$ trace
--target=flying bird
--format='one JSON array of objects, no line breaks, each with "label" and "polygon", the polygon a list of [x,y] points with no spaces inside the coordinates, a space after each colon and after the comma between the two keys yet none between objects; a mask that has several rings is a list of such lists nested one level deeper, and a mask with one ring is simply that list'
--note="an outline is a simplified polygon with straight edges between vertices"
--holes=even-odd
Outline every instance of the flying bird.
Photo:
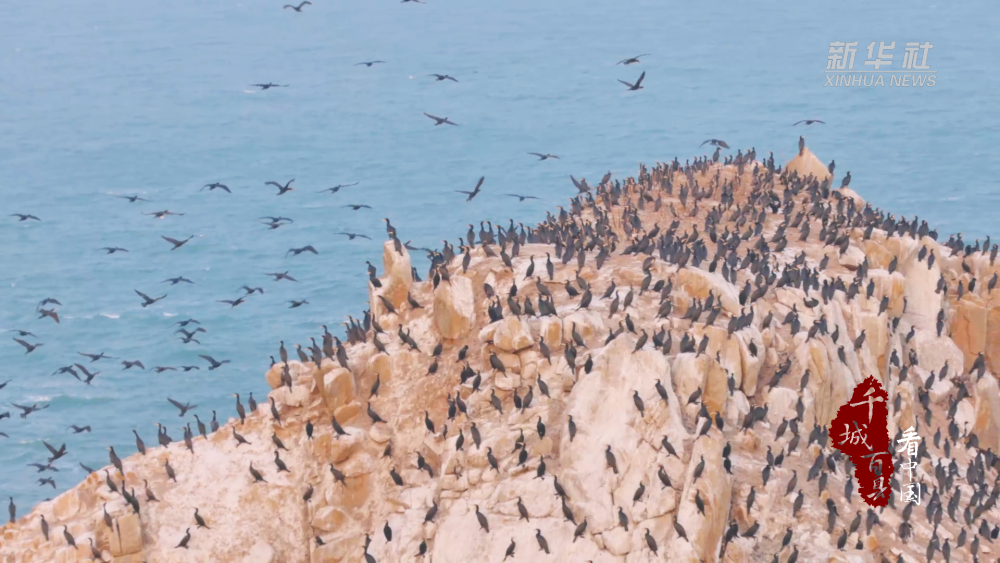
[{"label": "flying bird", "polygon": [[335,194],[342,188],[355,186],[359,184],[359,182],[355,182],[350,184],[340,184],[336,186],[322,190],[317,193],[321,193],[329,191],[331,194]]},{"label": "flying bird", "polygon": [[210,192],[216,189],[222,189],[228,193],[232,193],[229,187],[220,183],[216,182],[214,183],[207,184],[198,191],[202,191],[206,188],[208,188]]},{"label": "flying bird", "polygon": [[454,82],[458,82],[455,78],[449,75],[433,74],[433,73],[428,75],[428,76],[432,76],[436,78],[436,81],[439,81],[450,80]]},{"label": "flying bird", "polygon": [[129,252],[127,249],[119,247],[104,247],[99,250],[103,250],[106,251],[106,254],[113,254],[117,252]]},{"label": "flying bird", "polygon": [[369,236],[361,234],[356,233],[342,232],[338,232],[340,233],[336,233],[336,234],[348,236],[350,240],[354,240],[357,237],[359,237],[371,240]]},{"label": "flying bird", "polygon": [[145,215],[153,216],[157,219],[163,219],[167,216],[173,215],[180,216],[186,215],[183,213],[176,213],[169,210],[163,210],[161,211],[157,211],[149,213],[142,213]]},{"label": "flying bird", "polygon": [[143,300],[142,307],[144,308],[149,306],[155,303],[160,300],[164,299],[168,295],[166,294],[157,298],[152,298],[145,294],[137,290],[134,290],[136,294],[138,294]]},{"label": "flying bird", "polygon": [[293,179],[289,180],[286,184],[282,185],[278,182],[272,181],[265,182],[265,185],[272,185],[278,188],[279,191],[277,195],[282,195],[289,191],[294,191],[294,188],[290,187],[291,183],[295,181],[293,177]]},{"label": "flying bird", "polygon": [[21,339],[15,338],[13,340],[24,347],[26,350],[25,354],[29,354],[39,347],[43,346],[43,343],[33,344],[27,342]]},{"label": "flying bird", "polygon": [[458,193],[462,193],[468,196],[466,201],[471,201],[474,197],[480,193],[482,185],[485,179],[485,175],[479,179],[479,180],[474,190],[472,191],[454,190]]},{"label": "flying bird", "polygon": [[541,162],[548,159],[560,159],[557,155],[537,153],[538,152],[528,152],[529,155],[537,156]]},{"label": "flying bird", "polygon": [[210,364],[209,371],[211,371],[220,367],[225,364],[230,363],[230,359],[218,361],[212,357],[207,355],[200,355],[198,356],[207,361]]},{"label": "flying bird", "polygon": [[190,235],[187,239],[181,240],[174,239],[170,237],[161,236],[164,240],[172,244],[173,246],[171,250],[175,250],[179,248],[185,244],[194,237]]},{"label": "flying bird", "polygon": [[386,62],[381,60],[377,60],[375,61],[361,62],[354,65],[355,66],[359,66],[364,65],[369,68],[375,64],[384,63]]},{"label": "flying bird", "polygon": [[303,0],[298,6],[289,5],[289,4],[284,5],[283,9],[287,9],[289,8],[293,9],[296,13],[301,13],[303,6],[308,5],[312,5],[312,3],[307,0]]},{"label": "flying bird", "polygon": [[194,282],[182,276],[179,277],[169,278],[162,281],[159,283],[163,283],[170,282],[172,286],[182,282],[193,284]]},{"label": "flying bird", "polygon": [[149,202],[150,200],[143,198],[139,196],[118,195],[114,197],[125,199],[128,199],[130,203],[134,203],[138,201]]},{"label": "flying bird", "polygon": [[[186,412],[193,409],[197,407],[197,405],[193,405],[189,402],[185,404],[181,404],[181,403],[168,397],[168,401],[174,406],[180,410],[179,416],[182,417],[186,414]],[[201,356],[204,358],[207,356]]]},{"label": "flying bird", "polygon": [[825,123],[825,122],[821,120],[815,119],[807,119],[805,120],[801,120],[793,124],[793,126],[796,126],[800,124],[805,123],[806,125],[810,125],[814,123],[826,124]]},{"label": "flying bird", "polygon": [[311,245],[307,245],[307,246],[299,248],[293,248],[289,249],[286,253],[286,258],[290,253],[294,256],[298,256],[300,254],[304,252],[310,252],[314,254],[318,254],[317,250]]},{"label": "flying bird", "polygon": [[634,57],[631,57],[618,62],[616,65],[622,64],[627,65],[633,64],[640,63],[640,57],[647,56],[650,54],[642,54]]},{"label": "flying bird", "polygon": [[352,210],[356,211],[363,208],[371,209],[372,208],[368,205],[362,204],[349,204],[342,206],[345,208],[352,208]]},{"label": "flying bird", "polygon": [[14,216],[18,217],[20,222],[22,222],[31,219],[38,221],[40,221],[39,217],[29,214],[24,214],[14,213],[9,216]]},{"label": "flying bird", "polygon": [[252,84],[251,86],[259,87],[261,90],[265,90],[276,87],[287,87],[290,85],[281,85],[272,83],[268,83],[266,84]]},{"label": "flying bird", "polygon": [[628,83],[619,79],[618,81],[628,86],[628,91],[636,91],[644,88],[641,85],[645,75],[645,72],[643,72],[638,79],[635,84]]},{"label": "flying bird", "polygon": [[516,194],[505,194],[505,195],[519,198],[519,202],[523,202],[527,199],[539,199],[538,197],[534,196],[528,196]]},{"label": "flying bird", "polygon": [[730,147],[725,141],[716,139],[711,139],[704,141],[700,146],[704,146],[702,145],[708,144],[726,149]]},{"label": "flying bird", "polygon": [[435,126],[443,124],[455,125],[456,126],[460,124],[452,122],[448,117],[442,118],[424,112],[424,115],[431,119],[436,121]]}]

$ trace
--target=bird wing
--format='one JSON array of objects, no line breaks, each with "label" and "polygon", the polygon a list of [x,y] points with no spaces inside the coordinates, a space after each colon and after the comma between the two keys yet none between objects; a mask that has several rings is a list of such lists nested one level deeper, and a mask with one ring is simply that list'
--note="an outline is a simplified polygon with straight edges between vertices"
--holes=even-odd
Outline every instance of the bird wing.
[{"label": "bird wing", "polygon": [[484,182],[486,176],[482,176],[477,183],[476,187],[475,187],[474,191],[479,192],[480,188]]},{"label": "bird wing", "polygon": [[527,154],[536,156],[540,158],[544,158],[546,155],[534,152],[530,152]]},{"label": "bird wing", "polygon": [[31,346],[30,344],[23,340],[22,339],[14,338],[15,341],[26,348],[30,348]]},{"label": "bird wing", "polygon": [[619,79],[618,81],[627,86],[630,88],[633,88],[634,86],[634,85],[625,81]]},{"label": "bird wing", "polygon": [[802,123],[806,121],[807,120],[801,120],[793,124],[793,126],[797,126],[797,125]]},{"label": "bird wing", "polygon": [[280,189],[284,187],[280,184],[274,181],[269,181],[264,184],[266,185],[272,185],[279,188]]},{"label": "bird wing", "polygon": [[704,145],[713,141],[712,139],[709,139],[700,144],[699,147],[704,146]]},{"label": "bird wing", "polygon": [[635,86],[637,87],[641,84],[643,80],[645,75],[645,71],[642,72],[644,73],[642,73],[637,81]]},{"label": "bird wing", "polygon": [[149,301],[153,301],[149,296],[143,293],[138,290],[134,290],[136,294],[137,294],[145,300]]},{"label": "bird wing", "polygon": [[181,243],[182,242],[178,240],[170,237],[162,236],[160,237],[172,244],[177,245]]},{"label": "bird wing", "polygon": [[183,411],[185,408],[185,406],[178,402],[168,397],[168,401],[173,405],[179,409]]},{"label": "bird wing", "polygon": [[57,450],[51,445],[44,441],[43,440],[43,445],[54,455],[56,455],[60,452]]},{"label": "bird wing", "polygon": [[214,364],[218,363],[215,359],[210,356],[206,355],[200,355],[198,356],[202,358],[209,362],[209,363]]},{"label": "bird wing", "polygon": [[718,142],[717,140],[718,146],[720,146],[727,149],[729,148],[729,145],[724,141],[719,140]]},{"label": "bird wing", "polygon": [[581,185],[571,174],[570,176],[571,180],[575,187],[576,187],[579,189],[581,189]]},{"label": "bird wing", "polygon": [[309,245],[302,249],[304,251],[309,251],[315,254],[319,254],[318,253],[315,248],[311,245]]},{"label": "bird wing", "polygon": [[424,112],[424,115],[434,120],[440,120],[441,118],[432,115],[428,113]]},{"label": "bird wing", "polygon": [[457,190],[453,190],[458,193],[462,193],[468,195],[470,195],[474,192],[469,191]]},{"label": "bird wing", "polygon": [[812,120],[813,122],[818,123],[825,124],[825,122],[821,120]]}]

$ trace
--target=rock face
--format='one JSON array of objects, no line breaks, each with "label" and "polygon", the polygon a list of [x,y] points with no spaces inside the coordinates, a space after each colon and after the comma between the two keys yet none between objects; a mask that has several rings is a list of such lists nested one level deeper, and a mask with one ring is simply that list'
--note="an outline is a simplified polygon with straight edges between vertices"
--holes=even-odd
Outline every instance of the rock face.
[{"label": "rock face", "polygon": [[[747,154],[729,162],[640,169],[639,179],[607,184],[574,202],[572,214],[553,218],[530,233],[498,232],[440,270],[415,283],[408,252],[386,242],[380,288],[370,285],[370,318],[383,332],[376,337],[358,326],[348,337],[343,357],[288,364],[289,389],[278,364],[266,373],[278,417],[265,407],[191,442],[192,452],[180,441],[123,459],[124,476],[109,464],[75,487],[2,528],[0,562],[81,561],[91,559],[90,541],[108,561],[354,562],[367,560],[399,562],[593,561],[597,562],[700,561],[837,561],[924,560],[932,532],[957,560],[971,560],[972,539],[999,520],[996,452],[1000,452],[1000,400],[995,371],[1000,362],[1000,303],[987,284],[997,270],[987,253],[959,251],[875,211],[848,190],[828,191],[826,166],[806,149],[781,172]],[[905,504],[896,491],[889,508],[870,513],[860,500],[852,468],[832,451],[827,426],[858,384],[871,375],[888,391],[890,436],[913,425],[925,440],[914,476],[952,517],[930,526],[922,513],[901,528]],[[105,482],[108,474],[137,498],[138,512]],[[983,537],[979,556],[996,549]],[[64,527],[75,538],[76,550],[63,537]],[[196,525],[195,509],[208,527]]]}]

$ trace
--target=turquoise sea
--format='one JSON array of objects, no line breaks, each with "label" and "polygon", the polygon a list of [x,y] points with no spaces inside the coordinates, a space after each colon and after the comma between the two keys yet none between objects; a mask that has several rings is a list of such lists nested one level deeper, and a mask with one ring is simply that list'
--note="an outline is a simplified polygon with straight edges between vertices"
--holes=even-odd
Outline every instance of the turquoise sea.
[{"label": "turquoise sea", "polygon": [[[821,3],[757,2],[728,3],[427,0],[426,5],[386,0],[314,0],[299,13],[283,8],[284,0],[133,2],[50,1],[0,3],[0,330],[31,330],[44,345],[27,356],[10,331],[0,341],[0,415],[0,433],[0,498],[14,497],[22,513],[85,477],[79,464],[106,465],[109,444],[123,456],[134,452],[133,429],[155,444],[155,422],[166,423],[176,440],[183,421],[166,397],[195,404],[202,420],[235,416],[232,392],[266,399],[265,371],[280,339],[301,343],[365,309],[365,260],[380,264],[385,216],[413,246],[436,246],[481,220],[533,224],[575,194],[568,175],[595,180],[609,170],[620,177],[636,173],[637,163],[710,154],[700,141],[714,137],[784,163],[795,154],[798,135],[826,162],[836,158],[838,178],[850,169],[854,188],[870,202],[894,213],[925,218],[944,234],[961,231],[966,241],[1000,234],[998,91],[1000,84],[1000,12],[992,2]],[[864,69],[870,42],[895,42],[893,69],[901,68],[905,42],[931,43],[926,64],[937,73],[934,87],[824,87],[829,44],[859,41],[854,69]],[[46,461],[44,442],[68,446],[54,473],[39,474],[26,464]],[[201,322],[200,344],[180,342],[172,324],[192,316]],[[198,372],[123,370],[119,359],[140,360],[147,366],[201,365]],[[55,369],[75,362],[101,372],[89,386]],[[36,304],[48,297],[59,299],[60,324],[37,318]],[[243,284],[265,289],[235,309],[215,301],[238,298]],[[291,217],[295,222],[273,231],[256,220],[263,216]],[[483,193],[469,204],[453,190],[470,190],[484,174]],[[24,420],[10,403],[50,405]],[[294,190],[281,196],[264,182],[293,180]],[[232,361],[211,373],[199,353]],[[287,270],[300,281],[276,283],[263,274]],[[632,82],[645,70],[644,89],[632,93],[616,80]],[[422,112],[450,118],[460,126],[435,126]],[[288,248],[313,245],[319,253],[285,257]],[[194,239],[175,252],[160,236]],[[134,290],[165,299],[144,309]],[[212,181],[227,184],[233,193],[199,189]],[[143,214],[163,210],[184,214],[158,220]],[[183,275],[195,283],[171,286],[161,280]],[[78,351],[120,358],[92,363]],[[363,233],[375,240],[347,240],[340,231]],[[91,425],[92,433],[71,434],[69,424]],[[269,82],[290,86],[262,91],[248,85]],[[647,53],[640,64],[616,65],[621,59]],[[527,152],[553,153],[561,157],[540,162]],[[41,476],[56,478],[57,489],[36,484]],[[114,195],[138,195],[152,201],[131,203]],[[33,214],[42,220],[19,222],[11,213]],[[826,124],[790,126],[805,118],[822,119]],[[435,81],[429,73],[449,74],[459,81]],[[319,190],[357,181],[333,195]],[[105,246],[127,248],[129,253],[105,254]],[[292,299],[308,299],[309,304],[290,310]],[[534,195],[523,203],[505,193]],[[353,212],[346,204],[371,205]]]}]

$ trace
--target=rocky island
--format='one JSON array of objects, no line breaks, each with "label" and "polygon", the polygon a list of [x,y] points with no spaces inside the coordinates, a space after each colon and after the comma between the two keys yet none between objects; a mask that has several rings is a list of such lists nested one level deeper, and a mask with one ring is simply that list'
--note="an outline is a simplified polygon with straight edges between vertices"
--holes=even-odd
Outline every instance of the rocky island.
[{"label": "rocky island", "polygon": [[[464,246],[434,254],[428,281],[415,281],[409,254],[390,225],[382,276],[371,275],[369,314],[349,323],[346,343],[328,336],[308,354],[270,367],[268,400],[211,432],[198,432],[120,460],[114,456],[79,485],[3,527],[0,562],[292,562],[721,561],[906,562],[948,557],[958,562],[998,558],[1000,439],[1000,308],[995,245],[942,240],[925,223],[896,217],[867,205],[845,180],[838,189],[827,166],[805,148],[783,168],[749,153],[640,167],[637,177],[580,187],[569,207],[532,229],[491,228],[467,234]],[[902,502],[896,480],[890,506],[873,511],[860,498],[850,462],[832,447],[830,422],[854,388],[871,375],[889,392],[889,437],[913,426],[922,438],[914,479],[922,484],[921,505]]]}]

